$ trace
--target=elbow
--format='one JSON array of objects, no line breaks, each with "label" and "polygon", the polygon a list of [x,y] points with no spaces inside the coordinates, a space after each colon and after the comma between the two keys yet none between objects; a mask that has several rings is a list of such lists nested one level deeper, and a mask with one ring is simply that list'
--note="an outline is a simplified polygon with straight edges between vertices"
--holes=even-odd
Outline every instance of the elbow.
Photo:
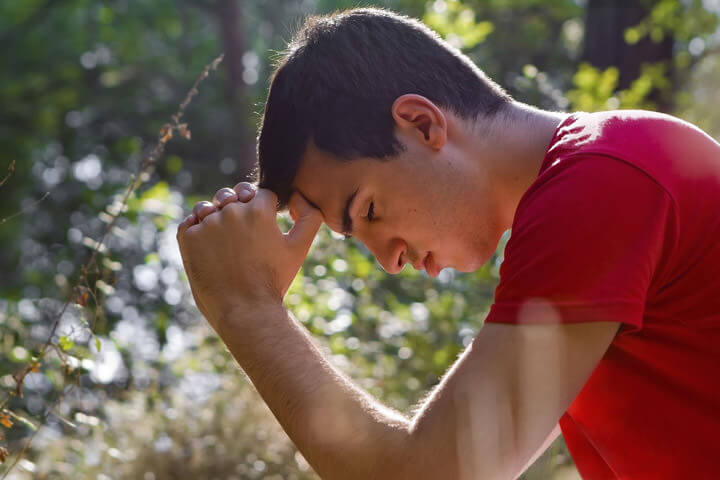
[{"label": "elbow", "polygon": [[398,435],[393,442],[389,442],[390,446],[386,442],[383,451],[376,452],[372,469],[368,475],[357,478],[379,480],[454,480],[459,478],[456,462],[446,462],[447,456],[443,454],[442,449],[428,448],[427,444],[419,443],[417,436],[405,430],[402,435]]},{"label": "elbow", "polygon": [[425,478],[421,476],[413,476],[407,468],[412,461],[410,441],[407,424],[399,422],[393,425],[384,424],[382,428],[351,428],[353,434],[348,433],[342,436],[328,435],[328,426],[337,426],[335,421],[328,425],[326,421],[322,433],[313,436],[315,440],[306,458],[323,480],[396,480]]}]

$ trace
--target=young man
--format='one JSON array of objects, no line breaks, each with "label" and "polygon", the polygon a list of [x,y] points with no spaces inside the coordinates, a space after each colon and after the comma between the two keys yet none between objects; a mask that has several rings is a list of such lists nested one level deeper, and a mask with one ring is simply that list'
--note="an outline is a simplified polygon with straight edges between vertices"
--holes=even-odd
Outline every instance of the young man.
[{"label": "young man", "polygon": [[[361,9],[307,20],[274,75],[259,136],[260,189],[246,183],[218,191],[212,203],[202,201],[179,227],[178,239],[197,305],[237,359],[292,440],[322,478],[336,479],[515,479],[561,431],[583,478],[664,479],[715,477],[720,425],[720,190],[720,146],[697,128],[669,116],[639,111],[562,114],[540,111],[513,101],[467,59],[418,22],[381,10]],[[407,262],[435,277],[443,267],[472,272],[488,260],[504,230],[513,227],[494,302],[484,327],[413,418],[407,418],[379,404],[329,364],[281,302],[323,220],[331,229],[359,238],[389,273],[398,273]],[[276,225],[276,209],[287,206],[296,224],[284,235]]]}]

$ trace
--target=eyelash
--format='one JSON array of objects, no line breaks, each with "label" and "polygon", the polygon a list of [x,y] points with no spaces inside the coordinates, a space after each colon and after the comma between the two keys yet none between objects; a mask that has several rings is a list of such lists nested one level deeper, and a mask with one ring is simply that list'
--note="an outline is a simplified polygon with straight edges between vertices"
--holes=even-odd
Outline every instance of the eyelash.
[{"label": "eyelash", "polygon": [[366,217],[368,221],[368,222],[372,222],[374,218],[374,202],[371,202]]}]

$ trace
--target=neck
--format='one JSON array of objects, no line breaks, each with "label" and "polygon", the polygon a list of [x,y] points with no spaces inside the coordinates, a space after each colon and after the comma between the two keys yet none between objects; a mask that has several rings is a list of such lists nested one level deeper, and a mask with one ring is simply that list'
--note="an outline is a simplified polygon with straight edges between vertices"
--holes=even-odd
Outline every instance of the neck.
[{"label": "neck", "polygon": [[550,142],[558,125],[566,118],[567,114],[540,110],[518,102],[513,102],[501,112],[484,134],[474,135],[475,141],[474,152],[482,152],[475,155],[482,157],[486,172],[486,180],[494,196],[494,202],[499,216],[498,221],[503,231],[510,228],[518,205],[523,194],[536,179]]}]

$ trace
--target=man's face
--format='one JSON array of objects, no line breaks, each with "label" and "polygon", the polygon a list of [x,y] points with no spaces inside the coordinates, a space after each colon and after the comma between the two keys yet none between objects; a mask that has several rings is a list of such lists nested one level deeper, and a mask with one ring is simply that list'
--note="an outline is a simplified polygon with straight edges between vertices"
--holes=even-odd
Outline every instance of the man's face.
[{"label": "man's face", "polygon": [[367,246],[388,273],[399,273],[406,262],[418,269],[425,269],[432,276],[436,276],[442,268],[449,267],[468,272],[480,268],[492,255],[501,234],[487,182],[478,162],[463,158],[461,152],[448,145],[439,151],[432,151],[406,138],[398,138],[408,149],[396,157],[385,160],[364,158],[342,161],[316,147],[310,141],[293,184],[295,190],[321,211],[325,222],[333,231],[354,236]]}]

